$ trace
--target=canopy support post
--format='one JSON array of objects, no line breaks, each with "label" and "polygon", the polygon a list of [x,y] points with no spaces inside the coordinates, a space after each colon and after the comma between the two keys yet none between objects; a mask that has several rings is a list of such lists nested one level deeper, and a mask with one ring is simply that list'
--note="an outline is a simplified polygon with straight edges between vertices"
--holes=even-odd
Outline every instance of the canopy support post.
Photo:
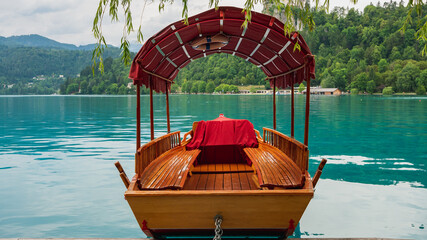
[{"label": "canopy support post", "polygon": [[304,141],[304,145],[308,146],[308,141],[309,123],[309,117],[310,99],[310,78],[308,77],[306,81],[307,82],[306,95],[306,103],[305,120],[305,124]]},{"label": "canopy support post", "polygon": [[276,130],[276,90],[275,92],[276,88],[276,78],[274,78],[273,83],[273,129]]},{"label": "canopy support post", "polygon": [[295,72],[294,75],[292,79],[291,80],[291,137],[294,138],[294,85],[296,76]]},{"label": "canopy support post", "polygon": [[154,140],[154,124],[153,107],[153,99],[152,78],[151,75],[149,79],[150,89],[150,122],[151,136],[151,140]]},{"label": "canopy support post", "polygon": [[169,105],[169,100],[168,87],[168,83],[169,82],[165,81],[166,87],[166,105],[167,121],[167,132],[170,133],[170,120]]},{"label": "canopy support post", "polygon": [[136,112],[137,124],[136,129],[137,127],[136,140],[137,140],[136,149],[137,150],[140,148],[141,144],[141,121],[140,100],[140,86],[138,83],[136,86],[137,103]]}]

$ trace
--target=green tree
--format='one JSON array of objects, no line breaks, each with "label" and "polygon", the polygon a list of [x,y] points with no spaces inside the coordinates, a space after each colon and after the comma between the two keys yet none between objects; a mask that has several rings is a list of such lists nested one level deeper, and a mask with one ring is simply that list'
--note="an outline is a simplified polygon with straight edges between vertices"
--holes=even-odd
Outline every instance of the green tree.
[{"label": "green tree", "polygon": [[375,82],[372,80],[368,81],[367,84],[366,91],[371,94],[374,93],[374,92],[376,88]]},{"label": "green tree", "polygon": [[419,85],[416,90],[416,94],[419,95],[425,95],[426,93],[426,89],[423,85]]},{"label": "green tree", "polygon": [[382,73],[386,71],[388,67],[388,64],[386,59],[381,59],[378,63],[378,69],[380,73]]},{"label": "green tree", "polygon": [[416,78],[416,82],[419,87],[421,85],[427,88],[427,69],[426,69],[422,71],[421,70],[420,76]]},{"label": "green tree", "polygon": [[356,95],[359,94],[359,89],[355,88],[352,88],[350,92],[351,92],[352,95]]},{"label": "green tree", "polygon": [[209,93],[213,93],[215,90],[215,85],[213,81],[209,81],[207,85],[206,86],[206,92]]},{"label": "green tree", "polygon": [[193,84],[191,89],[190,92],[193,93],[197,94],[198,92],[198,84]]},{"label": "green tree", "polygon": [[79,85],[77,83],[73,83],[69,85],[68,86],[66,90],[66,93],[69,94],[71,94],[78,93],[79,89]]},{"label": "green tree", "polygon": [[302,92],[303,91],[305,90],[305,85],[302,83],[301,83],[298,88],[298,90],[301,94]]},{"label": "green tree", "polygon": [[87,94],[88,92],[88,82],[85,80],[83,80],[80,84],[81,93],[83,94]]},{"label": "green tree", "polygon": [[416,87],[416,79],[420,74],[420,69],[415,65],[411,63],[408,63],[397,76],[396,87],[398,92],[414,92]]},{"label": "green tree", "polygon": [[239,93],[239,90],[237,86],[235,85],[230,85],[229,87],[229,91],[233,93]]},{"label": "green tree", "polygon": [[392,87],[385,87],[382,92],[383,95],[392,95],[394,91],[393,91]]},{"label": "green tree", "polygon": [[202,81],[199,81],[197,85],[198,85],[198,92],[202,93],[206,92],[206,82]]},{"label": "green tree", "polygon": [[171,93],[177,93],[179,89],[179,88],[178,84],[172,84],[171,87],[171,91],[170,89]]},{"label": "green tree", "polygon": [[332,76],[328,75],[322,79],[321,84],[320,84],[322,88],[331,88],[335,87],[335,86]]},{"label": "green tree", "polygon": [[351,83],[352,88],[355,88],[359,90],[360,91],[366,91],[366,88],[368,80],[368,74],[364,72],[359,74],[355,77],[355,81]]},{"label": "green tree", "polygon": [[112,84],[107,88],[106,93],[112,95],[117,94],[118,92],[118,85],[115,83]]},{"label": "green tree", "polygon": [[125,85],[121,85],[118,90],[118,94],[121,95],[126,95],[127,93],[127,89]]}]

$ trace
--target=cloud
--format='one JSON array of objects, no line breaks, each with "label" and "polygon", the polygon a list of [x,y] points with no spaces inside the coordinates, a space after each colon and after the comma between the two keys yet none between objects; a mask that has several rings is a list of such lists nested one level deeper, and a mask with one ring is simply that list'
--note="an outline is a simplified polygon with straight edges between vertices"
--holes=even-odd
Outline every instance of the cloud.
[{"label": "cloud", "polygon": [[[31,34],[39,34],[61,42],[79,45],[94,43],[95,40],[91,31],[94,16],[99,3],[98,0],[15,0],[0,2],[0,36],[5,36]],[[167,4],[164,11],[159,14],[158,7],[158,1],[154,1],[148,0],[145,10],[142,16],[142,31],[145,39],[147,39],[171,23],[182,19],[182,1],[176,0],[172,5]],[[116,46],[120,46],[120,40],[123,33],[123,14],[119,18],[120,22],[116,23],[112,23],[107,13],[103,23],[103,32],[108,43]],[[140,18],[145,0],[133,0],[132,4],[133,22],[136,31],[140,23]],[[194,0],[189,2],[189,16],[202,12],[208,9],[209,0],[202,1]],[[221,6],[230,6],[243,7],[245,0],[220,0]],[[331,10],[335,6],[353,6],[347,1],[331,1]],[[363,9],[362,5],[369,4],[370,0],[360,0],[357,5],[359,9]],[[136,42],[136,33],[132,33],[129,37],[130,42]],[[256,11],[262,11],[262,3],[255,6]],[[389,0],[382,0],[382,2]]]}]

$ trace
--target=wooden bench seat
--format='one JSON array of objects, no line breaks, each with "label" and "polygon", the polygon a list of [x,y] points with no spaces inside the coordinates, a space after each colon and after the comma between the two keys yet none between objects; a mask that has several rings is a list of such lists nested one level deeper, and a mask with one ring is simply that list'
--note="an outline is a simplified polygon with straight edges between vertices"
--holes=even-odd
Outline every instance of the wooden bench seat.
[{"label": "wooden bench seat", "polygon": [[140,189],[145,190],[175,189],[182,189],[186,180],[190,168],[200,152],[201,151],[197,149],[189,151],[186,150],[185,147],[179,146],[164,153],[148,165],[144,171],[141,176],[140,183]]},{"label": "wooden bench seat", "polygon": [[275,188],[273,187],[290,188],[300,188],[304,185],[305,178],[303,173],[300,169],[291,159],[278,149],[265,143],[259,143],[259,148],[244,148],[245,152],[252,162],[257,172],[260,187]]}]

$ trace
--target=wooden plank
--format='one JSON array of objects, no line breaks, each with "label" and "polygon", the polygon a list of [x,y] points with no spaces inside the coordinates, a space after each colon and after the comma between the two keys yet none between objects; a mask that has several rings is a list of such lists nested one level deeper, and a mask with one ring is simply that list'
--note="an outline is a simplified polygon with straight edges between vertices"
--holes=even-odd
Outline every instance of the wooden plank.
[{"label": "wooden plank", "polygon": [[244,190],[249,190],[251,189],[248,178],[246,174],[247,173],[238,173],[240,181],[241,189]]},{"label": "wooden plank", "polygon": [[229,173],[224,173],[223,180],[223,181],[224,190],[232,190],[232,183],[231,174]]},{"label": "wooden plank", "polygon": [[218,164],[207,164],[207,171],[210,172],[215,172],[216,170],[216,165]]},{"label": "wooden plank", "polygon": [[242,189],[240,181],[239,174],[237,173],[231,173],[232,185],[232,189],[235,190],[242,190]]},{"label": "wooden plank", "polygon": [[208,175],[207,180],[206,186],[206,190],[213,190],[215,189],[215,185],[216,175],[218,174],[205,174]]},{"label": "wooden plank", "polygon": [[200,150],[196,149],[194,150],[190,150],[193,152],[187,163],[185,168],[183,168],[179,171],[182,171],[179,173],[181,177],[180,179],[177,179],[177,181],[175,185],[181,187],[181,188],[184,186],[186,179],[189,174],[190,169],[197,158],[200,152]]},{"label": "wooden plank", "polygon": [[185,157],[186,156],[185,151],[177,151],[176,154],[169,154],[165,157],[164,164],[162,168],[158,170],[157,174],[159,175],[155,181],[149,186],[147,187],[151,188],[160,189],[167,187],[170,183],[175,182],[177,177],[178,177],[177,170],[177,169],[182,168]]},{"label": "wooden plank", "polygon": [[260,189],[260,187],[258,183],[259,183],[259,181],[256,174],[252,173],[246,173],[250,187],[251,191],[252,190]]},{"label": "wooden plank", "polygon": [[[297,225],[301,216],[313,195],[312,191],[303,195],[292,195],[286,194],[284,190],[259,191],[249,190],[244,191],[240,190],[222,191],[181,191],[146,191],[149,195],[140,195],[145,197],[126,195],[126,198],[131,208],[139,223],[146,219],[151,229],[152,228],[187,229],[191,228],[208,229],[212,228],[212,220],[210,216],[214,216],[220,212],[229,221],[224,221],[222,225],[223,229],[230,228],[242,229],[263,228],[287,228],[289,223],[289,219],[293,219]],[[164,192],[176,192],[173,198],[168,193],[162,194]],[[227,192],[243,192],[235,195]],[[209,192],[209,194],[204,194],[200,192]],[[242,194],[245,192],[250,192],[252,193]],[[273,194],[265,194],[271,192]],[[194,194],[187,194],[190,192]]]},{"label": "wooden plank", "polygon": [[216,170],[218,170],[220,172],[224,171],[223,170],[223,164],[221,163],[222,164],[217,164],[216,166]]},{"label": "wooden plank", "polygon": [[229,171],[227,172],[231,171],[230,164],[224,163],[223,166],[223,171],[225,172]]},{"label": "wooden plank", "polygon": [[[219,163],[221,164],[198,164],[200,165],[194,167],[192,171],[192,172],[197,173],[212,173],[241,172],[250,172],[254,170],[250,167],[250,166],[245,163],[241,163],[235,164],[237,163],[227,164],[223,164]],[[222,165],[226,165],[227,167],[225,170]]]},{"label": "wooden plank", "polygon": [[[260,186],[275,187],[294,188],[298,187],[302,187],[303,175],[299,167],[290,159],[282,152],[278,149],[274,147],[264,143],[260,143],[259,148],[245,148],[244,150],[252,161],[257,171]],[[279,144],[280,144],[280,140],[273,140]]]},{"label": "wooden plank", "polygon": [[198,190],[206,190],[206,187],[208,174],[200,174],[200,178],[196,188]]},{"label": "wooden plank", "polygon": [[229,165],[230,167],[230,171],[233,172],[237,172],[237,164],[235,163],[230,163]]},{"label": "wooden plank", "polygon": [[224,188],[224,174],[220,173],[222,174],[215,174],[215,185],[214,189],[217,190],[223,190]]},{"label": "wooden plank", "polygon": [[270,146],[263,144],[262,148],[260,148],[264,151],[262,153],[266,162],[264,163],[264,167],[265,167],[271,170],[270,171],[274,176],[274,180],[272,180],[276,182],[271,182],[271,184],[278,186],[287,186],[291,185],[292,187],[292,182],[289,180],[288,173],[282,170],[282,162],[280,161],[280,157],[278,153],[282,153],[280,151]]},{"label": "wooden plank", "polygon": [[195,190],[199,181],[200,177],[200,174],[193,174],[192,176],[187,178],[186,184],[184,186],[184,190]]}]

